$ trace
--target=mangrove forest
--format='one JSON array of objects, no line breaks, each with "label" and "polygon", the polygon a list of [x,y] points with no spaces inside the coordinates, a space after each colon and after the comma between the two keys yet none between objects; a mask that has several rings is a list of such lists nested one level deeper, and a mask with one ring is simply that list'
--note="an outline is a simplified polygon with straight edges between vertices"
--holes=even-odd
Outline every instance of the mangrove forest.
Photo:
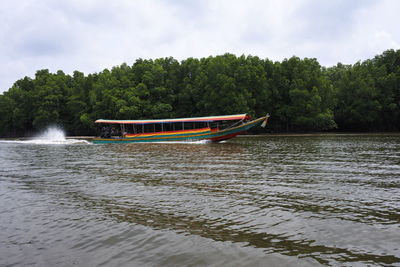
[{"label": "mangrove forest", "polygon": [[387,50],[371,59],[349,65],[339,63],[332,67],[324,67],[314,58],[301,58],[294,56],[279,62],[252,56],[227,54],[198,59],[190,58],[180,61],[173,58],[145,59],[137,59],[132,65],[124,64],[100,72],[86,75],[78,70],[69,75],[60,70],[53,74],[46,69],[38,70],[33,78],[25,77],[15,82],[12,87],[0,95],[0,137],[31,135],[49,125],[58,125],[64,128],[69,135],[94,135],[96,132],[95,119],[140,119],[171,118],[248,113],[256,118],[270,113],[270,124],[262,131],[273,132],[370,131],[400,131],[400,50]]}]

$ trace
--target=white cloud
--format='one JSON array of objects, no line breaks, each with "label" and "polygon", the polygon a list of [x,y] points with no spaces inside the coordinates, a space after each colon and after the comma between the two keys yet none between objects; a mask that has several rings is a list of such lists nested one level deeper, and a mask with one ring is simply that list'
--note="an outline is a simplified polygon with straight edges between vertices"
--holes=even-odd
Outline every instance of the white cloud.
[{"label": "white cloud", "polygon": [[125,62],[130,64],[138,58],[155,58],[172,56],[180,60],[190,57],[205,57],[230,52],[238,55],[247,54],[278,60],[295,55],[301,57],[316,57],[322,65],[333,65],[338,62],[351,63],[369,58],[391,48],[400,49],[400,31],[396,24],[400,2],[393,0],[356,0],[352,1],[342,0],[329,1],[307,0],[250,0],[246,1],[208,0],[181,1],[177,0],[151,0],[141,1],[119,0],[114,1],[102,0],[68,0],[64,1],[50,0],[23,0],[19,1],[3,0],[0,15],[0,92],[7,90],[16,80],[28,76],[33,77],[36,70],[46,68],[53,72],[60,69],[68,73],[77,70],[87,73],[100,71]]},{"label": "white cloud", "polygon": [[400,10],[400,1],[391,1],[385,0],[377,2],[368,8],[362,9],[356,14],[355,27],[352,38],[350,42],[352,46],[353,60],[370,58],[384,50],[389,48],[400,49],[400,31],[398,26],[396,25],[399,17],[398,11]]}]

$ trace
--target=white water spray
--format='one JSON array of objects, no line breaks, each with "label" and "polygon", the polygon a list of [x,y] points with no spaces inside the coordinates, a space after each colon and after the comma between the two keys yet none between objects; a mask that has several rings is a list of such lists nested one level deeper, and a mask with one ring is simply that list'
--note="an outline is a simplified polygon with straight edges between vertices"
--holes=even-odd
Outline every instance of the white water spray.
[{"label": "white water spray", "polygon": [[63,142],[68,141],[66,140],[64,131],[60,128],[53,126],[50,127],[46,129],[46,130],[36,137],[35,136],[34,140],[43,140],[51,142]]},{"label": "white water spray", "polygon": [[65,133],[61,128],[54,126],[50,126],[52,127],[49,127],[38,135],[33,138],[29,140],[0,140],[1,143],[12,143],[27,144],[50,145],[60,145],[81,144],[91,144],[91,143],[85,140],[75,139],[67,139],[65,135]]},{"label": "white water spray", "polygon": [[77,144],[81,143],[82,144],[90,144],[89,142],[85,140],[73,139],[66,139],[65,133],[64,130],[59,127],[55,126],[50,126],[44,131],[33,139],[28,141],[24,141],[27,143],[40,144],[58,144],[62,145]]}]

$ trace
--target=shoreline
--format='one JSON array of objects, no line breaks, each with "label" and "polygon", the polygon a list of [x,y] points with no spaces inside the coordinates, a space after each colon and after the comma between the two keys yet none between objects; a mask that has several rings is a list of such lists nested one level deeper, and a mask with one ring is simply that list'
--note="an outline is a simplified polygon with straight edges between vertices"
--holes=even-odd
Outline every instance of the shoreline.
[{"label": "shoreline", "polygon": [[395,135],[400,135],[400,132],[331,132],[327,133],[272,133],[252,134],[247,134],[237,136],[239,137],[244,137],[249,136],[247,137],[268,136],[284,137],[289,136],[368,136]]},{"label": "shoreline", "polygon": [[[274,133],[252,134],[245,134],[239,135],[235,137],[235,138],[268,137],[304,137],[311,136],[309,137],[316,136],[394,136],[400,136],[400,132],[378,132],[372,133],[354,132],[350,133],[340,132],[334,132],[330,133]],[[95,136],[67,136],[66,139],[78,139],[91,140],[97,137]]]},{"label": "shoreline", "polygon": [[[251,134],[244,134],[236,136],[236,138],[243,138],[266,137],[297,137],[328,136],[400,136],[400,132],[372,132],[374,133],[368,132],[369,133],[363,132],[331,132],[329,133],[273,133]],[[82,140],[91,140],[97,137],[95,136],[66,136],[65,139]],[[34,137],[7,137],[1,138],[0,136],[0,140],[31,140],[36,138]]]}]

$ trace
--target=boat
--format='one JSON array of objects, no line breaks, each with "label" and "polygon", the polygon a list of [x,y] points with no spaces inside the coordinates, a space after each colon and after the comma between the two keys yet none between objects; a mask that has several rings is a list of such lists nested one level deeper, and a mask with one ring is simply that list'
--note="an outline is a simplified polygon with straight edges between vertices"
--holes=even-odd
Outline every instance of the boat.
[{"label": "boat", "polygon": [[113,120],[99,119],[94,122],[100,125],[103,125],[100,137],[94,138],[92,143],[132,143],[155,142],[182,141],[196,141],[205,140],[213,142],[219,142],[230,139],[254,127],[259,126],[265,127],[268,121],[269,115],[262,117],[253,120],[248,114],[237,114],[235,115],[212,116],[204,117],[166,119],[140,120]]}]

